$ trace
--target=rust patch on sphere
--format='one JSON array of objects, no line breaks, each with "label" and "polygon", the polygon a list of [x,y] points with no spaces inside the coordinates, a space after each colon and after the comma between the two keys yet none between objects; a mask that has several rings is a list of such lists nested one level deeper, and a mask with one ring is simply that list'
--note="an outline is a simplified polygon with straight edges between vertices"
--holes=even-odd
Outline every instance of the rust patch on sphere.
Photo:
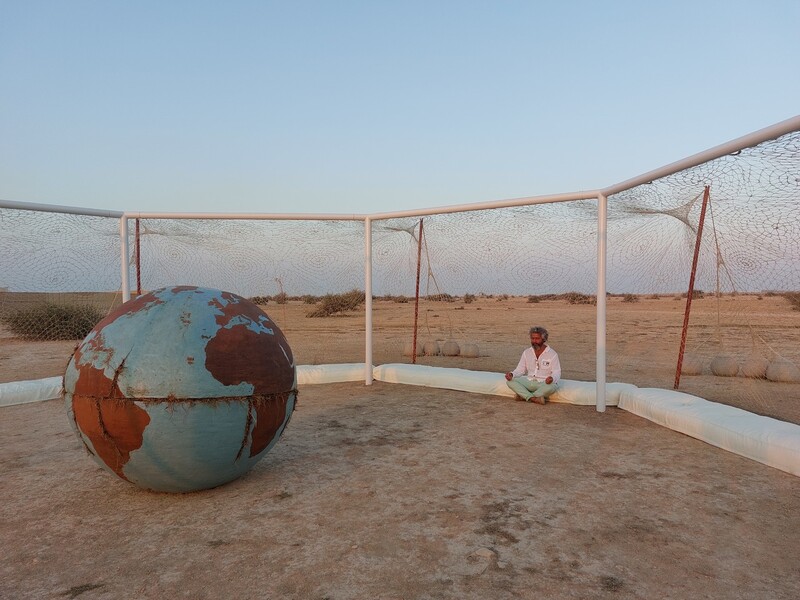
[{"label": "rust patch on sphere", "polygon": [[154,305],[163,304],[165,302],[151,293],[149,293],[137,297],[129,301],[124,303],[110,312],[100,321],[95,325],[94,330],[99,331],[105,326],[123,315],[135,313]]},{"label": "rust patch on sphere", "polygon": [[146,411],[129,400],[115,399],[100,399],[82,396],[73,396],[72,405],[76,423],[83,434],[91,441],[97,456],[120,477],[127,480],[123,470],[130,457],[130,453],[142,447],[144,430],[150,422],[150,418]]},{"label": "rust patch on sphere", "polygon": [[[227,327],[232,318],[244,316],[256,323],[262,322],[265,317],[264,313],[252,303],[232,304],[215,306],[223,313],[215,318],[221,328],[207,344],[205,367],[214,378],[226,385],[236,385],[246,382],[254,386],[253,395],[263,395],[281,393],[290,391],[294,382],[293,356],[287,340],[281,331],[272,321],[268,326],[274,331],[274,335],[256,332],[250,329],[244,324]],[[254,362],[253,356],[262,358]]]},{"label": "rust patch on sphere", "polygon": [[250,451],[250,457],[257,455],[265,449],[274,438],[283,423],[287,409],[287,403],[291,393],[282,393],[273,395],[265,398],[261,401],[254,400],[257,419],[256,424],[252,433],[252,441]]},{"label": "rust patch on sphere", "polygon": [[[144,430],[151,420],[145,410],[123,397],[115,379],[109,379],[102,369],[98,369],[89,364],[81,364],[81,352],[76,350],[74,360],[78,373],[72,398],[72,409],[76,425],[81,432],[91,441],[95,454],[120,477],[127,480],[123,472],[132,452],[142,446]],[[100,336],[93,341],[98,346],[102,344]]]}]

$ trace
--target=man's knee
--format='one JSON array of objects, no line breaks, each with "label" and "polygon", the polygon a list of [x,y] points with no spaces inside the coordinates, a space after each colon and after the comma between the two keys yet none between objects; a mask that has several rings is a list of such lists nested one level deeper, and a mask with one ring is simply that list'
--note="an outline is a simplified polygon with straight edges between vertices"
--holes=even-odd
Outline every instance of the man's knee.
[{"label": "man's knee", "polygon": [[557,384],[543,384],[543,383],[538,386],[533,395],[538,397],[547,398],[553,394],[557,389]]}]

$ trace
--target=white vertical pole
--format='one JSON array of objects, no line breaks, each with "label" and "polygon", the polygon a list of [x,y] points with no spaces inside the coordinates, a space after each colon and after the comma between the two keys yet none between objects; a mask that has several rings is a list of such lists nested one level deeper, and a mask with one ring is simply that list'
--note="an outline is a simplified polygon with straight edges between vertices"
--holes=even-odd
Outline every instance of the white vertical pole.
[{"label": "white vertical pole", "polygon": [[119,232],[120,230],[121,266],[121,282],[122,298],[123,302],[129,301],[131,296],[130,292],[129,261],[128,219],[124,214],[120,219]]},{"label": "white vertical pole", "polygon": [[365,235],[365,385],[371,385],[373,381],[373,369],[372,365],[373,361],[373,318],[372,309],[373,305],[372,298],[373,294],[372,287],[372,220],[369,216],[364,219]]},{"label": "white vertical pole", "polygon": [[597,412],[605,412],[606,404],[606,271],[607,245],[607,196],[598,193],[597,256],[597,305],[596,328],[596,408]]}]

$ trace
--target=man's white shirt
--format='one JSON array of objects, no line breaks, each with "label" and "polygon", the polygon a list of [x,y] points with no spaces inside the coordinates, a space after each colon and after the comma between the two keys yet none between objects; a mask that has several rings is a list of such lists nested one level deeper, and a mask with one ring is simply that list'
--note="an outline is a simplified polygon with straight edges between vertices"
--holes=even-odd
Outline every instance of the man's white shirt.
[{"label": "man's white shirt", "polygon": [[523,375],[527,375],[529,379],[535,379],[543,383],[549,377],[553,377],[553,383],[557,383],[560,379],[561,375],[561,369],[558,354],[548,345],[537,359],[534,349],[532,347],[528,348],[524,351],[516,368],[512,373],[515,378]]}]

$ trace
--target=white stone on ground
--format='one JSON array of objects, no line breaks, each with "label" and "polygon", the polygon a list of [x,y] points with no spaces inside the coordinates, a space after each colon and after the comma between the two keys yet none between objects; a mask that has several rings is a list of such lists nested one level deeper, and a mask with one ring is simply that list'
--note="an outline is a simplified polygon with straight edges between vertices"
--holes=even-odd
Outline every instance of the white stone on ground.
[{"label": "white stone on ground", "polygon": [[795,383],[800,382],[800,369],[792,362],[786,359],[778,359],[771,362],[766,372],[766,378],[771,381],[780,382]]},{"label": "white stone on ground", "polygon": [[740,376],[748,378],[765,378],[769,363],[768,359],[761,357],[756,357],[747,360],[741,365],[740,372]]},{"label": "white stone on ground", "polygon": [[458,356],[461,352],[460,345],[453,339],[446,341],[442,347],[442,354],[445,356]]},{"label": "white stone on ground", "polygon": [[480,356],[480,351],[478,345],[473,343],[468,343],[463,346],[461,353],[462,356],[472,358],[476,358]]},{"label": "white stone on ground", "polygon": [[435,341],[426,341],[423,347],[423,351],[424,355],[429,356],[437,356],[441,354],[441,350],[438,342],[434,340]]},{"label": "white stone on ground", "polygon": [[703,371],[703,363],[702,359],[696,356],[688,354],[684,356],[681,366],[681,374],[686,375],[701,375]]},{"label": "white stone on ground", "polygon": [[[413,352],[413,341],[409,341],[404,344],[403,351],[403,356],[412,356]],[[418,340],[416,350],[416,356],[423,356],[423,344]]]},{"label": "white stone on ground", "polygon": [[733,357],[725,355],[721,355],[714,358],[711,362],[711,370],[714,375],[729,377],[736,376],[739,369],[738,361]]}]

